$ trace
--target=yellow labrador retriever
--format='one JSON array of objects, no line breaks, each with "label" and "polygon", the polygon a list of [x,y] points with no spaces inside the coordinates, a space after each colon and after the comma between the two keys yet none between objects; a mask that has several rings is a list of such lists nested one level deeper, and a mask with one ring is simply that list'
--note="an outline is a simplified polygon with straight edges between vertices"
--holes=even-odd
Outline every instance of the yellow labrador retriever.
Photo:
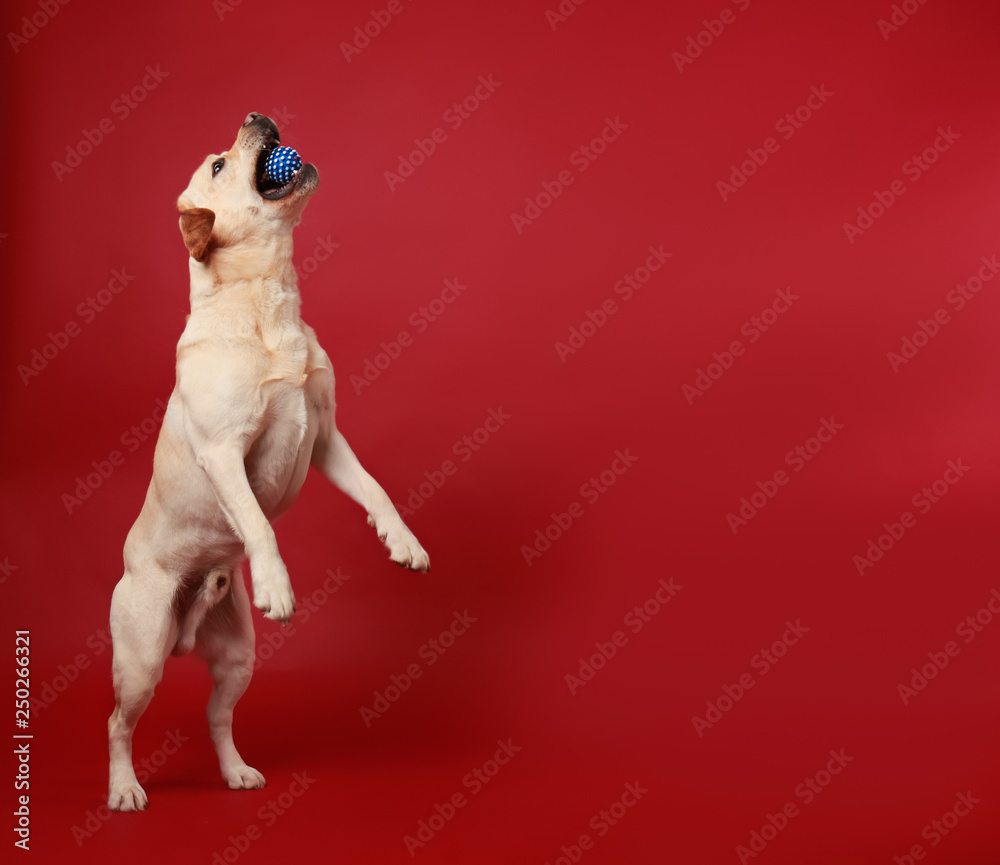
[{"label": "yellow labrador retriever", "polygon": [[315,167],[307,163],[283,186],[265,176],[265,159],[279,143],[278,129],[269,118],[251,112],[229,151],[206,158],[178,200],[181,232],[189,254],[191,313],[177,348],[176,382],[155,449],[153,475],[141,513],[130,531],[124,549],[124,574],[114,590],[110,614],[116,706],[109,720],[110,770],[108,808],[123,811],[143,810],[149,802],[133,771],[132,734],[160,679],[167,655],[195,651],[207,661],[214,683],[206,714],[224,780],[233,790],[263,787],[264,777],[244,762],[232,741],[233,708],[249,684],[255,655],[250,602],[241,571],[242,559],[249,557],[254,604],[268,618],[287,624],[295,610],[295,597],[270,524],[294,503],[310,464],[361,506],[396,564],[426,572],[430,559],[377,482],[363,468],[335,424],[334,380],[331,362],[302,318],[292,255],[292,233],[319,181]]}]

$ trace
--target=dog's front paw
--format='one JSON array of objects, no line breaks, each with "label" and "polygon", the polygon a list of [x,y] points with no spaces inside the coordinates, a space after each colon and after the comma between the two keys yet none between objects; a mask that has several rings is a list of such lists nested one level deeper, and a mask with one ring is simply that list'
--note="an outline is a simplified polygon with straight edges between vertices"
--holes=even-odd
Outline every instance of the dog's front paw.
[{"label": "dog's front paw", "polygon": [[429,556],[416,539],[411,534],[410,542],[390,547],[390,559],[401,566],[415,571],[424,572],[430,571]]},{"label": "dog's front paw", "polygon": [[425,572],[429,571],[429,556],[412,533],[404,526],[401,532],[394,533],[390,532],[384,541],[390,552],[390,560],[402,566],[415,571]]},{"label": "dog's front paw", "polygon": [[294,594],[286,578],[286,585],[278,590],[258,583],[254,585],[254,606],[263,612],[266,618],[277,621],[284,625],[288,624],[296,610],[296,604]]},{"label": "dog's front paw", "polygon": [[148,798],[140,785],[136,782],[113,785],[109,792],[108,803],[108,809],[112,811],[131,812],[145,810],[148,806]]},{"label": "dog's front paw", "polygon": [[390,551],[390,560],[404,567],[417,571],[425,572],[429,570],[429,556],[414,535],[394,512],[391,519],[377,518],[370,514],[367,519],[369,526],[375,528],[379,538]]}]

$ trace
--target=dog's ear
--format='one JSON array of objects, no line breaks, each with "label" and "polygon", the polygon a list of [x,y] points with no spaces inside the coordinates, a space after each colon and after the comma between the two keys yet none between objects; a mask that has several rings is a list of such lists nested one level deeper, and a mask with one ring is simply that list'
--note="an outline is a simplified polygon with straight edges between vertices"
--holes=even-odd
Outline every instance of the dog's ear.
[{"label": "dog's ear", "polygon": [[200,262],[204,261],[207,256],[215,220],[215,212],[209,209],[198,207],[179,207],[180,217],[179,222],[184,242],[192,258]]}]

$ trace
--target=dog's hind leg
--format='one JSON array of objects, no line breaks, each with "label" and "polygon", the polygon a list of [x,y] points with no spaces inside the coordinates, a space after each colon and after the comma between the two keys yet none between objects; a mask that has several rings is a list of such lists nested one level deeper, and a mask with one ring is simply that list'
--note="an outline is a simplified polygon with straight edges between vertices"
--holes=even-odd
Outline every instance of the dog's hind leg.
[{"label": "dog's hind leg", "polygon": [[232,729],[234,709],[250,682],[255,661],[255,640],[252,622],[250,602],[239,565],[231,571],[229,595],[226,601],[209,610],[197,635],[196,650],[207,662],[214,686],[206,709],[211,737],[218,756],[222,776],[231,789],[256,789],[265,786],[265,779],[260,772],[246,764],[234,745]]},{"label": "dog's hind leg", "polygon": [[132,738],[137,722],[151,700],[156,685],[160,681],[165,660],[175,642],[177,625],[173,609],[173,582],[165,575],[159,581],[155,575],[137,576],[127,570],[113,592],[110,616],[110,626],[113,642],[113,681],[116,704],[108,724],[110,758],[108,808],[113,811],[135,811],[147,808],[148,800],[135,775],[132,760]]}]

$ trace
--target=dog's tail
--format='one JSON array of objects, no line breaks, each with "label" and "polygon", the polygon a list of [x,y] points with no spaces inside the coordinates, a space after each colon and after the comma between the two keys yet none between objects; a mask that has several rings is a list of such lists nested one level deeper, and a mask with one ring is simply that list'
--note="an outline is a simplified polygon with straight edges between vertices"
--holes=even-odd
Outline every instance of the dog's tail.
[{"label": "dog's tail", "polygon": [[178,637],[172,653],[176,656],[182,656],[187,654],[194,648],[197,631],[209,610],[223,599],[229,590],[232,579],[232,571],[230,567],[218,566],[208,571],[195,591],[187,610],[182,613],[179,624]]}]

